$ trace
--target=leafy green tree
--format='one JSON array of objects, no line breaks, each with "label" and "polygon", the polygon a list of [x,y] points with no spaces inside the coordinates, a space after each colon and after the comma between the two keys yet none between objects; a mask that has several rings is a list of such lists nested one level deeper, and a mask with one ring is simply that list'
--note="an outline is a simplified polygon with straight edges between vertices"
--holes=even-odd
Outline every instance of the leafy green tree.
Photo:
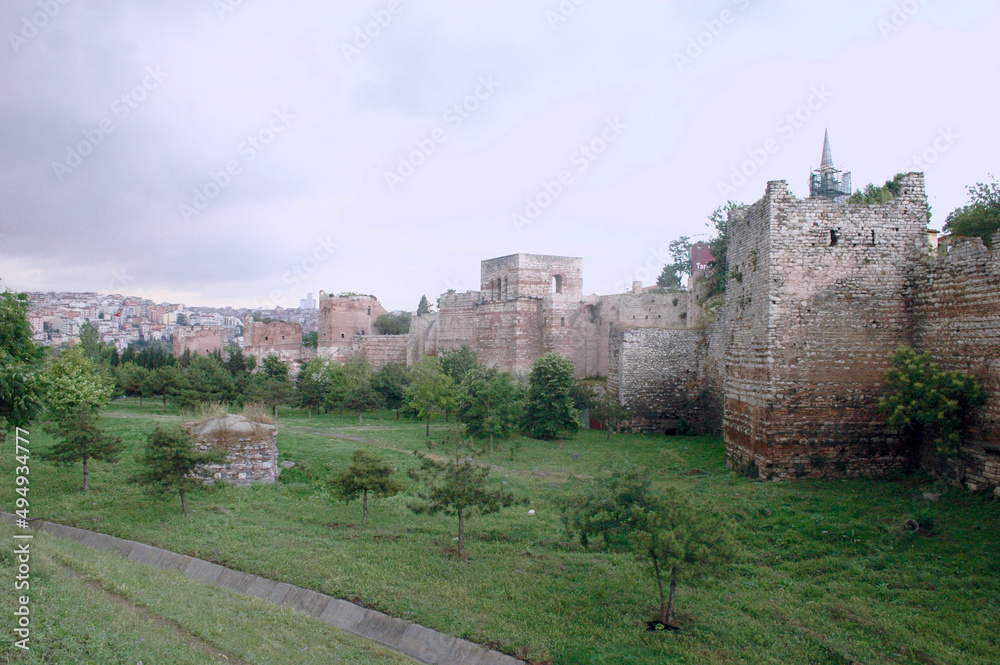
[{"label": "leafy green tree", "polygon": [[457,385],[461,384],[467,374],[479,366],[476,355],[469,344],[463,344],[458,348],[443,349],[439,354],[442,369],[453,381]]},{"label": "leafy green tree", "polygon": [[416,412],[417,417],[426,421],[426,442],[430,446],[430,419],[437,412],[446,412],[453,408],[456,402],[454,380],[443,371],[441,361],[436,357],[428,356],[417,362],[412,369],[410,385],[405,389],[406,403]]},{"label": "leafy green tree", "polygon": [[373,325],[378,333],[384,335],[403,335],[408,333],[410,328],[410,314],[407,312],[400,312],[396,313],[385,313],[380,315],[375,321]]},{"label": "leafy green tree", "polygon": [[408,506],[416,514],[436,514],[442,512],[448,516],[458,516],[458,555],[464,558],[465,519],[477,510],[480,514],[488,514],[524,501],[518,501],[510,491],[503,487],[490,489],[488,483],[491,469],[487,466],[481,466],[469,460],[461,460],[457,457],[453,460],[438,462],[418,452],[421,464],[419,469],[411,469],[409,476],[423,486],[416,494],[417,499]]},{"label": "leafy green tree", "polygon": [[391,497],[402,491],[402,485],[393,478],[394,471],[393,467],[385,463],[382,458],[363,450],[357,450],[353,453],[351,464],[343,471],[333,474],[330,484],[335,496],[342,501],[350,502],[361,496],[363,508],[363,524],[367,526],[368,514],[368,494],[378,497]]},{"label": "leafy green tree", "polygon": [[864,190],[856,190],[848,199],[848,203],[859,204],[885,204],[895,199],[899,195],[901,184],[904,174],[899,173],[891,180],[887,180],[884,185],[878,186],[873,183],[869,183]]},{"label": "leafy green tree", "polygon": [[97,411],[111,399],[114,393],[114,384],[84,352],[79,344],[62,352],[42,376],[46,406],[56,419],[82,409]]},{"label": "leafy green tree", "polygon": [[181,368],[174,365],[165,365],[152,370],[149,375],[148,380],[149,394],[152,396],[160,396],[163,404],[163,413],[166,413],[167,407],[168,397],[172,396],[177,394],[184,379]]},{"label": "leafy green tree", "polygon": [[970,203],[953,211],[946,219],[944,230],[957,236],[976,237],[982,238],[987,247],[991,246],[992,238],[1000,229],[1000,184],[994,179],[989,183],[978,183],[967,188],[970,198]]},{"label": "leafy green tree", "polygon": [[263,358],[261,370],[252,376],[248,390],[251,400],[272,406],[272,415],[277,419],[278,405],[291,403],[295,396],[294,387],[289,377],[288,367],[276,354],[269,354]]},{"label": "leafy green tree", "polygon": [[628,420],[630,414],[628,409],[620,403],[617,397],[608,391],[606,391],[598,400],[594,402],[591,408],[591,415],[600,422],[604,424],[607,435],[607,440],[610,441],[612,432],[617,432],[622,424]]},{"label": "leafy green tree", "polygon": [[195,356],[180,374],[181,379],[174,391],[175,398],[178,408],[185,410],[196,410],[199,405],[211,403],[234,403],[237,398],[236,387],[232,376],[226,366],[218,357],[206,356]]},{"label": "leafy green tree", "polygon": [[[653,497],[649,497],[640,505],[634,506],[634,526],[632,537],[636,558],[648,564],[656,581],[660,598],[662,624],[670,629],[678,629],[674,622],[674,602],[677,583],[682,577],[702,574],[729,561],[735,556],[736,548],[728,525],[718,514],[701,509],[683,498],[678,491],[672,489]],[[664,582],[669,582],[669,593],[664,591]]]},{"label": "leafy green tree", "polygon": [[417,316],[421,316],[427,314],[431,312],[429,300],[427,299],[426,295],[422,295],[418,305],[417,312]]},{"label": "leafy green tree", "polygon": [[26,315],[29,305],[26,294],[5,291],[0,294],[0,416],[10,425],[16,427],[26,427],[37,414],[42,405],[42,388],[39,378],[40,364],[46,353],[44,348],[34,343],[32,331]]},{"label": "leafy green tree", "polygon": [[374,389],[370,376],[363,376],[355,379],[350,391],[344,399],[344,408],[357,413],[359,425],[363,425],[363,415],[365,411],[376,409],[382,405],[381,395]]},{"label": "leafy green tree", "polygon": [[536,360],[529,375],[523,422],[524,429],[532,437],[545,440],[552,440],[564,432],[575,433],[579,426],[579,412],[574,408],[572,396],[575,380],[575,368],[572,362],[557,353],[549,353]]},{"label": "leafy green tree", "polygon": [[409,372],[405,365],[390,363],[384,366],[372,376],[372,385],[387,407],[397,412],[402,407],[405,401],[405,390],[410,380]]},{"label": "leafy green tree", "polygon": [[348,367],[338,364],[331,364],[326,367],[324,375],[324,404],[326,409],[330,410],[335,409],[342,411],[344,407],[345,401],[353,386],[353,377]]},{"label": "leafy green tree", "polygon": [[101,349],[100,336],[98,328],[88,320],[80,326],[79,335],[79,345],[86,357],[95,362],[100,362],[101,358]]},{"label": "leafy green tree", "polygon": [[618,470],[607,476],[587,481],[572,478],[556,502],[562,513],[562,521],[571,537],[578,537],[582,545],[587,547],[595,537],[600,537],[607,550],[624,550],[630,547],[630,536],[636,525],[634,508],[648,505],[651,495],[651,482],[648,476],[640,472]]},{"label": "leafy green tree", "polygon": [[908,347],[902,346],[888,356],[892,367],[884,373],[885,392],[879,403],[880,410],[887,415],[890,426],[913,435],[928,434],[940,453],[954,460],[958,483],[962,483],[962,466],[960,462],[961,435],[973,410],[985,401],[985,393],[978,380],[962,372],[939,370],[926,353],[919,353]]},{"label": "leafy green tree", "polygon": [[318,348],[318,331],[311,331],[311,332],[304,334],[302,340],[302,344],[304,348],[311,348],[315,349]]},{"label": "leafy green tree", "polygon": [[683,236],[670,242],[669,247],[671,262],[666,264],[656,282],[658,287],[674,289],[683,287],[683,276],[691,274],[691,265],[690,254],[691,244],[689,236]]},{"label": "leafy green tree", "polygon": [[500,373],[492,368],[477,368],[467,373],[461,385],[458,400],[458,412],[460,420],[464,423],[469,434],[479,439],[489,439],[490,455],[494,450],[494,439],[507,439],[515,432],[523,405],[523,395],[518,387],[512,381],[509,373]]},{"label": "leafy green tree", "polygon": [[125,362],[116,367],[114,371],[115,378],[118,390],[127,397],[139,397],[141,408],[143,398],[149,394],[149,370],[146,369],[133,362]]},{"label": "leafy green tree", "polygon": [[88,408],[82,408],[68,412],[60,412],[56,420],[45,429],[59,440],[48,452],[41,456],[58,464],[69,465],[82,461],[83,475],[83,491],[89,490],[89,461],[94,460],[115,463],[123,449],[121,439],[106,434],[97,424],[97,416]]},{"label": "leafy green tree", "polygon": [[160,493],[179,492],[183,513],[187,508],[186,494],[193,489],[203,485],[203,481],[193,475],[199,465],[223,463],[226,457],[226,450],[216,449],[204,452],[196,450],[192,434],[178,427],[168,428],[158,425],[147,435],[147,444],[143,456],[140,461],[144,471],[135,479],[141,483],[150,486]]},{"label": "leafy green tree", "polygon": [[325,387],[326,371],[324,361],[320,358],[313,358],[304,365],[296,378],[295,383],[296,400],[299,407],[307,409],[311,419],[313,409],[318,410],[324,408],[325,398]]},{"label": "leafy green tree", "polygon": [[715,231],[715,235],[709,242],[709,248],[714,259],[709,265],[709,271],[707,277],[709,281],[709,288],[706,295],[706,299],[724,292],[728,275],[728,264],[727,260],[728,244],[728,225],[731,216],[741,217],[746,213],[747,205],[733,201],[728,201],[725,205],[717,207],[709,217],[709,221],[707,225]]}]

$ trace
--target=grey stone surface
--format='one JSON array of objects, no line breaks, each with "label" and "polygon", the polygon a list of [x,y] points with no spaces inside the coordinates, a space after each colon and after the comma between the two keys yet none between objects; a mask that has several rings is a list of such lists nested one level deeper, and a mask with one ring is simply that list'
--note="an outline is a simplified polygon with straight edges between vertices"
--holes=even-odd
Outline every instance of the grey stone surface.
[{"label": "grey stone surface", "polygon": [[386,615],[373,610],[369,610],[357,627],[354,632],[391,646],[397,645],[409,623]]},{"label": "grey stone surface", "polygon": [[369,610],[349,602],[334,598],[327,606],[319,618],[324,621],[347,631],[354,632],[363,619],[365,615]]},{"label": "grey stone surface", "polygon": [[396,644],[396,648],[417,658],[431,662],[440,662],[437,660],[444,654],[448,654],[454,647],[457,638],[446,635],[417,624],[410,623],[406,628]]},{"label": "grey stone surface", "polygon": [[293,587],[286,595],[281,604],[302,613],[317,617],[322,613],[326,606],[331,601],[330,597],[313,591],[304,589],[297,587]]}]

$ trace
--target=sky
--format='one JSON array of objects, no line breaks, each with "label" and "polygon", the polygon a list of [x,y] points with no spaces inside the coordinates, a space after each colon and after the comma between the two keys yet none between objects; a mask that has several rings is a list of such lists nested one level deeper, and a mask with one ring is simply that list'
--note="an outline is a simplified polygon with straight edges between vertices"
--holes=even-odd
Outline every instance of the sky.
[{"label": "sky", "polygon": [[200,306],[294,307],[309,291],[375,293],[388,309],[415,309],[421,295],[479,289],[479,261],[518,252],[583,257],[586,294],[624,292],[634,279],[653,285],[674,238],[708,239],[707,215],[729,199],[749,203],[761,198],[768,180],[787,180],[793,193],[807,197],[809,172],[820,164],[824,131],[829,131],[836,166],[852,172],[855,188],[907,171],[925,172],[934,228],[967,200],[966,187],[997,173],[1000,135],[997,129],[1000,3],[953,0],[860,1],[720,0],[699,3],[631,0],[393,0],[338,2],[314,0],[181,0],[125,3],[108,0],[7,0],[0,10],[0,287],[29,291],[99,291]]}]

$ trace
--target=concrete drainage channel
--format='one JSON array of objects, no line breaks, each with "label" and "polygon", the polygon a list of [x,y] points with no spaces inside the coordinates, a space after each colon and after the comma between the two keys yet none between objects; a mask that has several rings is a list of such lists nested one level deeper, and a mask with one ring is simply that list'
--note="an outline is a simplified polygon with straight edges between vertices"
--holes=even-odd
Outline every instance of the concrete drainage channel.
[{"label": "concrete drainage channel", "polygon": [[[369,639],[424,663],[439,665],[526,665],[523,661],[469,642],[332,597],[292,585],[237,571],[199,559],[165,550],[141,543],[46,521],[34,520],[30,524],[34,530],[75,541],[97,550],[113,551],[133,561],[180,572],[190,578],[283,606],[313,617],[346,631]],[[0,520],[11,525],[15,525],[16,515],[0,511]]]}]

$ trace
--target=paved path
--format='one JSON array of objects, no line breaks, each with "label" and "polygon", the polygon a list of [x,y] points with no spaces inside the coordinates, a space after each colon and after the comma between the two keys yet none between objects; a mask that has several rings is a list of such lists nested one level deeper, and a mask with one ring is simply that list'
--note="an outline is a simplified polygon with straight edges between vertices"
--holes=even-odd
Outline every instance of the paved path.
[{"label": "paved path", "polygon": [[[237,571],[206,561],[137,542],[41,520],[32,520],[29,525],[35,530],[78,542],[94,549],[116,552],[128,559],[165,569],[177,570],[190,578],[293,609],[349,632],[372,640],[424,663],[439,665],[527,665],[522,661],[464,640],[443,634],[414,623],[401,620],[355,604],[296,586]],[[13,525],[17,517],[12,514],[0,511],[0,521]]]}]

